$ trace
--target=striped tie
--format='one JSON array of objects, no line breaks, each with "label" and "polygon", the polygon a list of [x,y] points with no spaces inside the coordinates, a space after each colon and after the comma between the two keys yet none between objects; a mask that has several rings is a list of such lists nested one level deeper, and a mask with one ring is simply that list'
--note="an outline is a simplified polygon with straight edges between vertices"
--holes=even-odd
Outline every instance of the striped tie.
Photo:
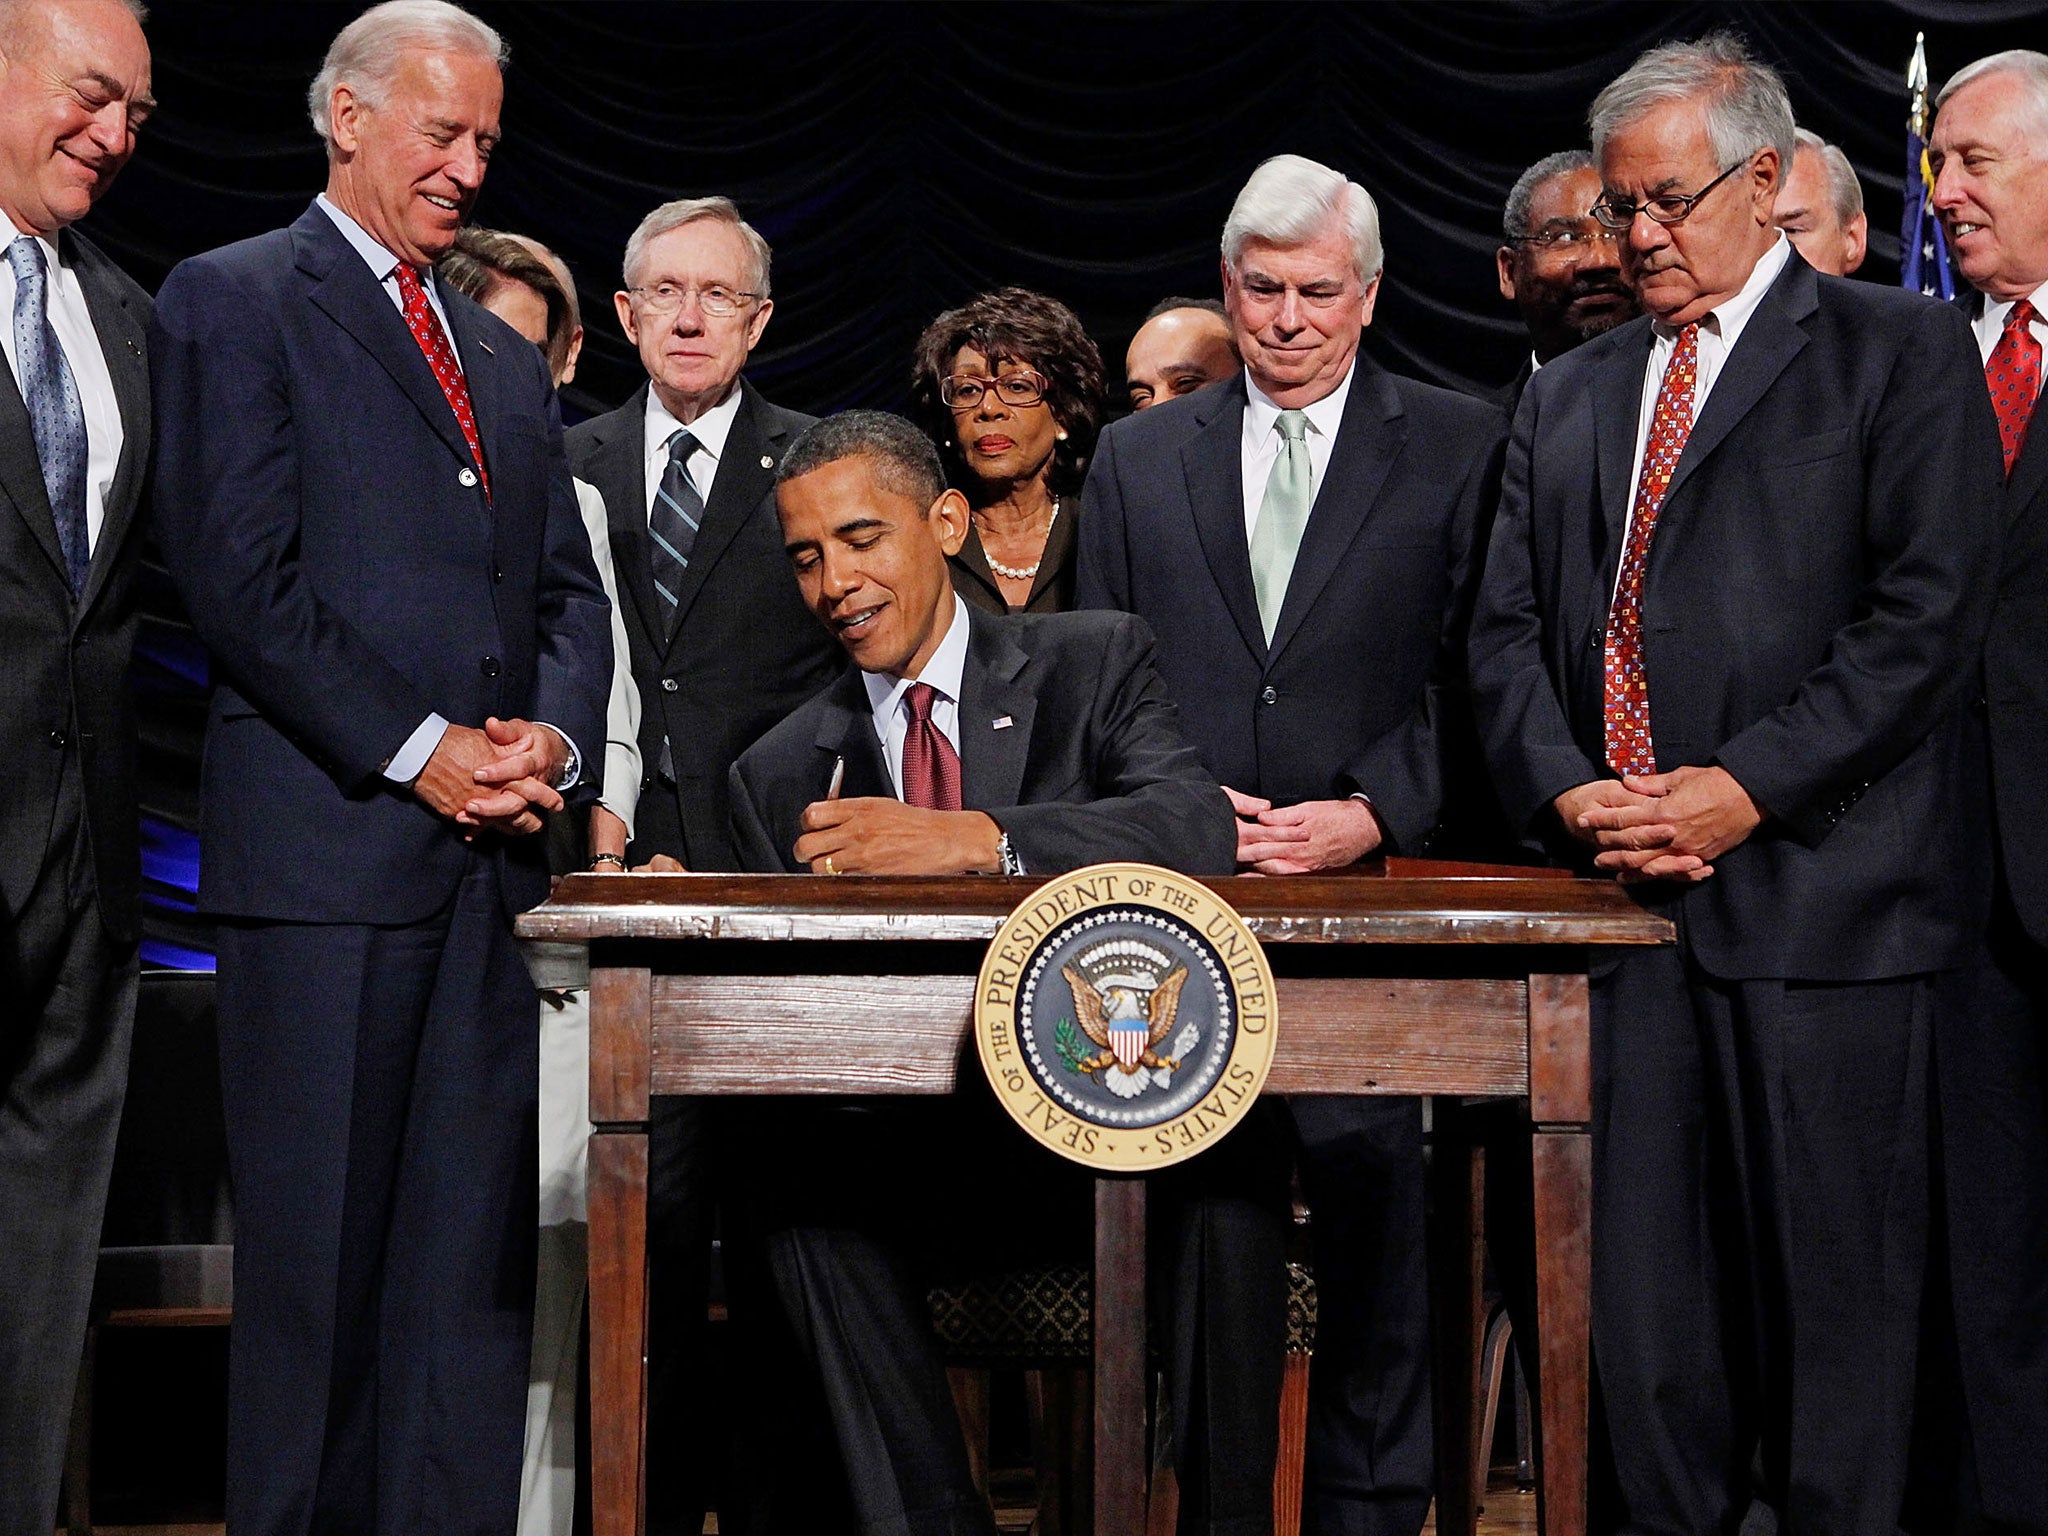
[{"label": "striped tie", "polygon": [[672,638],[678,618],[681,586],[702,518],[705,504],[687,473],[687,461],[698,445],[690,431],[679,428],[667,439],[668,458],[650,512],[649,527],[652,538],[652,571],[654,584],[665,614],[664,639]]}]

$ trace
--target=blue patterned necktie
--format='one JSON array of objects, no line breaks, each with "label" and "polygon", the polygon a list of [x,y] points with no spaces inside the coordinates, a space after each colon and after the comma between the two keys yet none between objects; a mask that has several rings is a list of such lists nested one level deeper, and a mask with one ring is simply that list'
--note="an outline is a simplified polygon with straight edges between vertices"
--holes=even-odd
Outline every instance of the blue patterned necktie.
[{"label": "blue patterned necktie", "polygon": [[42,247],[35,237],[22,234],[9,245],[8,256],[16,280],[13,319],[18,377],[74,599],[82,592],[90,559],[86,504],[88,437],[82,403],[74,376],[47,317],[47,273]]},{"label": "blue patterned necktie", "polygon": [[677,429],[667,440],[668,457],[650,513],[649,526],[653,542],[652,559],[654,585],[663,605],[666,636],[672,636],[678,619],[680,587],[704,513],[704,503],[687,473],[687,461],[699,444],[687,429]]}]

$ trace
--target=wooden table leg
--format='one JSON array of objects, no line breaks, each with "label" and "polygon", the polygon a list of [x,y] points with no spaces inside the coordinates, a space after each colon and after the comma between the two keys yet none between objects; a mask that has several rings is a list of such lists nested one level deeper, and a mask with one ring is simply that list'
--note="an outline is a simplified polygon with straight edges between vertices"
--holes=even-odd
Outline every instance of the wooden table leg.
[{"label": "wooden table leg", "polygon": [[1096,1179],[1092,1330],[1094,1361],[1094,1503],[1096,1536],[1142,1536],[1146,1525],[1147,1446],[1144,1384],[1146,1363],[1145,1226],[1145,1184],[1139,1176]]},{"label": "wooden table leg", "polygon": [[1533,1139],[1535,1219],[1537,1256],[1541,1448],[1537,1519],[1543,1536],[1582,1536],[1586,1529],[1591,1257],[1591,1138],[1584,1130],[1538,1130]]},{"label": "wooden table leg", "polygon": [[1431,1163],[1433,1198],[1430,1268],[1435,1310],[1436,1373],[1437,1495],[1435,1510],[1437,1536],[1469,1536],[1475,1529],[1485,1485],[1486,1458],[1480,1445],[1485,1400],[1477,1385],[1486,1323],[1483,1278],[1484,1234],[1483,1222],[1484,1154],[1457,1108],[1438,1100]]},{"label": "wooden table leg", "polygon": [[646,1264],[648,1141],[645,1125],[597,1128],[589,1140],[588,1172],[591,1434],[591,1481],[594,1536],[640,1536],[644,1530],[647,1297]]}]

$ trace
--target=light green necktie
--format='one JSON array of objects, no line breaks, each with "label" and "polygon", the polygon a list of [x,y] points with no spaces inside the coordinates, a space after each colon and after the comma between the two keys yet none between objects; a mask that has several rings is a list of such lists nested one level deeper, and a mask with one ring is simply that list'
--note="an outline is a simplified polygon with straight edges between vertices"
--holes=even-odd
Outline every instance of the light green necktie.
[{"label": "light green necktie", "polygon": [[1250,559],[1256,596],[1266,641],[1272,641],[1313,499],[1312,465],[1306,440],[1307,418],[1302,409],[1281,410],[1275,425],[1283,438],[1282,449],[1269,476],[1250,544]]}]

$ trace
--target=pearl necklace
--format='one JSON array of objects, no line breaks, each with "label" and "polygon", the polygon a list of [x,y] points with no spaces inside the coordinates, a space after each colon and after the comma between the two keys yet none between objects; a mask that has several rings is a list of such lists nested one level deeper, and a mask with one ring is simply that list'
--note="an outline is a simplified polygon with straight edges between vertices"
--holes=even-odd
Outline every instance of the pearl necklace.
[{"label": "pearl necklace", "polygon": [[[1035,579],[1043,563],[1043,553],[1038,561],[1027,567],[1012,567],[999,563],[987,551],[984,544],[983,553],[989,567],[998,576],[1015,581],[1026,581]],[[1060,512],[1060,501],[1055,497],[1046,530],[1047,541]]]}]

